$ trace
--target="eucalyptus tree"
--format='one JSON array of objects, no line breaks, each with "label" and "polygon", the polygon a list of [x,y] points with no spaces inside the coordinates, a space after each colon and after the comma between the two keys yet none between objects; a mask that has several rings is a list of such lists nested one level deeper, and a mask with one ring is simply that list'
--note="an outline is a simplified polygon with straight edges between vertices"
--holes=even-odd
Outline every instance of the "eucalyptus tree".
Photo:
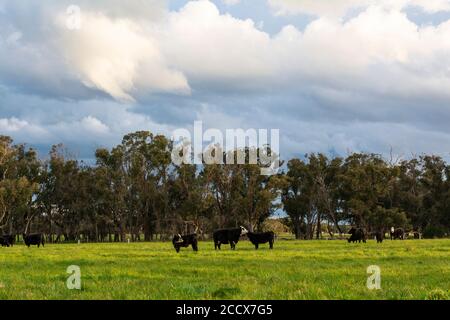
[{"label": "eucalyptus tree", "polygon": [[183,164],[175,166],[170,181],[169,189],[170,195],[169,203],[172,220],[172,226],[169,228],[171,232],[176,233],[184,232],[189,233],[196,231],[202,236],[204,232],[211,230],[211,225],[210,221],[213,216],[214,204],[214,199],[207,190],[207,185],[205,182],[205,177],[199,169],[197,165],[193,164]]},{"label": "eucalyptus tree", "polygon": [[38,183],[40,167],[36,152],[31,148],[26,148],[24,144],[14,145],[12,138],[5,136],[0,136],[0,228],[11,233],[14,231],[19,232],[23,230],[13,230],[14,226],[18,226],[19,224],[26,225],[24,222],[32,216],[33,202],[38,189]]},{"label": "eucalyptus tree", "polygon": [[168,183],[170,175],[171,165],[171,142],[165,136],[155,135],[147,131],[139,131],[125,136],[120,146],[117,147],[122,150],[124,157],[124,169],[127,176],[127,203],[129,208],[133,208],[132,214],[139,214],[142,220],[143,230],[145,240],[150,240],[161,231],[161,229],[166,222],[169,215],[169,200]]},{"label": "eucalyptus tree", "polygon": [[208,195],[207,199],[212,200],[214,207],[214,216],[213,220],[216,227],[236,226],[240,224],[245,224],[251,230],[257,227],[279,207],[275,200],[280,196],[280,184],[278,175],[269,176],[263,175],[261,170],[265,165],[261,156],[262,149],[243,148],[225,152],[219,147],[215,146],[204,153],[213,154],[214,161],[204,161],[203,169],[201,175],[207,188]]},{"label": "eucalyptus tree", "polygon": [[310,227],[312,219],[311,214],[313,211],[313,200],[314,196],[313,191],[313,180],[306,162],[300,159],[291,159],[287,165],[286,182],[282,190],[282,201],[284,208],[292,223],[294,235],[298,239],[308,239],[312,238],[312,231]]}]

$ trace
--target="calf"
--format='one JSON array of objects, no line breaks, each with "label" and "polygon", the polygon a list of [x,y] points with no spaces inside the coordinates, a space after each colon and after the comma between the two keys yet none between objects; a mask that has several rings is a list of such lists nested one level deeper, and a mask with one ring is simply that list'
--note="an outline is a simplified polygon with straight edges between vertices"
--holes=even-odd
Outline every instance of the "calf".
[{"label": "calf", "polygon": [[223,244],[230,244],[231,249],[234,250],[239,240],[241,235],[244,235],[248,233],[247,229],[241,226],[240,228],[218,230],[213,233],[213,237],[216,251],[218,248],[220,251],[222,243]]},{"label": "calf", "polygon": [[259,249],[259,244],[262,244],[269,243],[270,249],[273,249],[274,240],[275,236],[274,232],[270,231],[271,232],[257,233],[249,232],[248,231],[247,236],[250,241],[255,247],[255,249]]},{"label": "calf", "polygon": [[395,228],[391,228],[390,236],[391,240],[399,239],[404,240],[405,234],[404,229],[400,228],[394,229]]},{"label": "calf", "polygon": [[41,243],[43,247],[44,245],[44,238],[43,234],[28,234],[30,235],[23,234],[23,238],[24,242],[27,247],[30,247],[30,245],[37,245],[39,249]]},{"label": "calf", "polygon": [[177,253],[179,253],[181,247],[187,248],[191,245],[194,251],[198,251],[198,245],[197,234],[183,235],[178,234],[174,236],[172,242],[175,249]]},{"label": "calf", "polygon": [[348,240],[349,244],[350,242],[354,243],[357,242],[361,243],[362,240],[365,244],[366,242],[366,235],[363,229],[362,228],[358,228],[352,227],[349,232],[349,234],[351,234],[350,238]]}]

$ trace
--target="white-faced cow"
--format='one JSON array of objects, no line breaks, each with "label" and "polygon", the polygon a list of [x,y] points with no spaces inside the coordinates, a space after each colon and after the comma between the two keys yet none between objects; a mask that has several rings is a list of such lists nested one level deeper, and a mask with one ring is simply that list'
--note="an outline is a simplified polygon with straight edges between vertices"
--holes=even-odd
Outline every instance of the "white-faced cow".
[{"label": "white-faced cow", "polygon": [[244,235],[248,233],[247,229],[241,226],[240,228],[226,229],[218,230],[213,233],[213,237],[216,251],[218,248],[220,251],[222,243],[223,244],[230,244],[231,249],[234,250],[242,234],[243,235]]},{"label": "white-faced cow", "polygon": [[395,229],[393,226],[391,229],[390,236],[391,240],[394,240],[399,239],[404,240],[405,236],[405,232],[404,229],[400,228]]},{"label": "white-faced cow", "polygon": [[274,232],[270,231],[271,232],[257,233],[249,232],[248,231],[247,236],[250,241],[255,247],[255,249],[259,249],[259,244],[262,244],[269,243],[270,249],[273,249],[274,240],[275,236]]},{"label": "white-faced cow", "polygon": [[197,234],[184,235],[178,234],[173,237],[172,243],[177,253],[179,253],[181,247],[188,248],[186,247],[192,246],[192,247],[194,251],[198,251],[198,245]]},{"label": "white-faced cow", "polygon": [[23,234],[23,239],[26,246],[29,247],[32,245],[36,245],[39,248],[41,244],[44,246],[44,238],[43,234],[39,234],[41,233],[37,234],[28,234],[30,235]]}]

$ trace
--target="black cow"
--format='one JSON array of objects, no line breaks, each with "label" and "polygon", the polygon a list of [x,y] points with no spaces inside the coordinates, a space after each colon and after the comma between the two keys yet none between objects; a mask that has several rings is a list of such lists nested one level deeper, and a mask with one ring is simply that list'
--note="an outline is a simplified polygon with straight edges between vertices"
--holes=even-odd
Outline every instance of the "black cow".
[{"label": "black cow", "polygon": [[358,228],[352,227],[349,232],[349,234],[351,234],[350,238],[348,240],[349,244],[350,242],[354,243],[357,242],[361,243],[362,240],[365,244],[366,242],[366,234],[362,228]]},{"label": "black cow", "polygon": [[382,243],[384,238],[384,231],[378,231],[374,233],[375,237],[377,241],[377,243]]},{"label": "black cow", "polygon": [[0,236],[0,245],[3,247],[8,247],[10,246],[9,242],[4,236]]},{"label": "black cow", "polygon": [[248,231],[247,236],[250,241],[255,247],[255,249],[259,249],[259,244],[262,244],[269,243],[270,249],[273,249],[274,240],[275,236],[274,232],[270,231],[271,232],[257,233],[249,232]]},{"label": "black cow", "polygon": [[191,245],[194,251],[198,251],[198,245],[197,234],[183,235],[178,234],[174,236],[172,242],[175,249],[177,253],[179,253],[181,247],[187,248]]},{"label": "black cow", "polygon": [[13,235],[3,235],[1,236],[0,237],[0,244],[3,246],[12,247],[14,245],[15,241],[15,236]]},{"label": "black cow", "polygon": [[405,234],[404,229],[400,228],[394,229],[395,228],[391,228],[390,236],[391,240],[399,239],[404,240]]},{"label": "black cow", "polygon": [[24,242],[27,247],[30,247],[30,245],[37,245],[39,249],[41,243],[43,247],[44,245],[44,238],[43,234],[39,234],[41,233],[37,234],[28,234],[30,235],[23,234],[23,238]]},{"label": "black cow", "polygon": [[213,237],[216,251],[218,248],[220,251],[222,243],[223,244],[230,244],[231,249],[234,250],[239,240],[241,235],[244,235],[248,233],[247,229],[241,226],[240,228],[218,230],[213,233]]}]

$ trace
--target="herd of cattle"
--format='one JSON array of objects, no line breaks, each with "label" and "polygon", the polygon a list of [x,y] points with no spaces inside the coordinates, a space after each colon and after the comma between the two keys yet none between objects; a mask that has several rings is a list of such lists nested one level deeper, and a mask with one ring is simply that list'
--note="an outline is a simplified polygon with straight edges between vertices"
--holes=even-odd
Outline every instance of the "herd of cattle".
[{"label": "herd of cattle", "polygon": [[[23,239],[24,243],[28,248],[32,245],[36,245],[36,246],[40,247],[40,245],[44,246],[44,238],[43,234],[28,234],[30,235],[23,234]],[[15,241],[15,235],[2,235],[4,236],[0,236],[0,245],[3,247],[9,247],[14,245]]]},{"label": "herd of cattle", "polygon": [[[242,235],[246,235],[250,242],[258,249],[260,244],[269,244],[270,249],[273,249],[275,237],[275,233],[271,231],[269,232],[258,233],[250,232],[245,228],[241,226],[240,228],[224,229],[218,230],[213,233],[213,237],[215,249],[221,249],[221,244],[229,245],[234,251]],[[370,237],[375,238],[379,244],[382,242],[385,236],[384,231],[368,233],[362,228],[352,227],[349,232],[350,236],[348,240],[349,243],[362,242],[366,243],[366,240]],[[186,248],[191,246],[194,251],[198,251],[198,242],[197,233],[186,235],[178,234],[174,236],[172,242],[176,252],[180,252],[180,248]],[[44,234],[23,234],[23,240],[26,246],[30,247],[31,245],[44,246]],[[401,228],[390,228],[390,240],[401,239],[405,239],[407,233]],[[15,244],[15,235],[4,235],[0,237],[0,245],[3,247],[9,247]],[[420,238],[420,233],[413,232],[415,238]]]},{"label": "herd of cattle", "polygon": [[[357,242],[361,243],[361,241],[365,243],[368,238],[371,237],[376,239],[378,243],[382,243],[384,239],[385,235],[385,231],[380,231],[368,233],[362,228],[358,228],[352,227],[349,232],[350,236],[348,240],[349,244],[350,242],[354,243]],[[405,232],[404,228],[396,228],[392,227],[389,232],[391,241],[397,239],[404,240],[406,236],[410,232]],[[420,239],[421,236],[420,233],[413,231],[414,239]]]},{"label": "herd of cattle", "polygon": [[[213,237],[215,248],[220,250],[222,244],[230,244],[231,249],[234,250],[241,236],[246,235],[251,243],[258,249],[260,244],[268,243],[271,250],[273,247],[275,236],[274,232],[255,233],[247,231],[242,225],[240,228],[218,230],[213,233]],[[349,232],[350,236],[348,239],[348,243],[362,242],[366,243],[366,241],[370,236],[376,239],[378,243],[382,243],[385,236],[385,232],[381,231],[369,233],[362,228],[352,227]],[[176,251],[179,252],[181,247],[187,247],[192,246],[194,251],[198,251],[198,242],[197,235],[195,234],[183,235],[179,234],[175,235],[172,242]],[[404,240],[407,234],[403,228],[391,228],[390,233],[390,239],[393,240],[399,239]],[[420,234],[417,232],[413,232],[415,238],[420,238]]]},{"label": "herd of cattle", "polygon": [[[217,230],[213,233],[213,237],[215,248],[220,250],[222,244],[229,244],[232,250],[235,250],[237,244],[241,236],[246,235],[250,241],[255,247],[255,249],[258,249],[260,244],[270,243],[269,244],[270,249],[273,249],[274,239],[275,241],[275,236],[274,232],[270,231],[271,232],[257,233],[249,232],[247,229],[241,226],[240,228],[226,229]],[[172,241],[174,247],[177,252],[179,252],[181,247],[187,247],[192,246],[194,251],[198,251],[198,241],[196,233],[188,235],[180,235],[182,234],[175,235]]]}]

